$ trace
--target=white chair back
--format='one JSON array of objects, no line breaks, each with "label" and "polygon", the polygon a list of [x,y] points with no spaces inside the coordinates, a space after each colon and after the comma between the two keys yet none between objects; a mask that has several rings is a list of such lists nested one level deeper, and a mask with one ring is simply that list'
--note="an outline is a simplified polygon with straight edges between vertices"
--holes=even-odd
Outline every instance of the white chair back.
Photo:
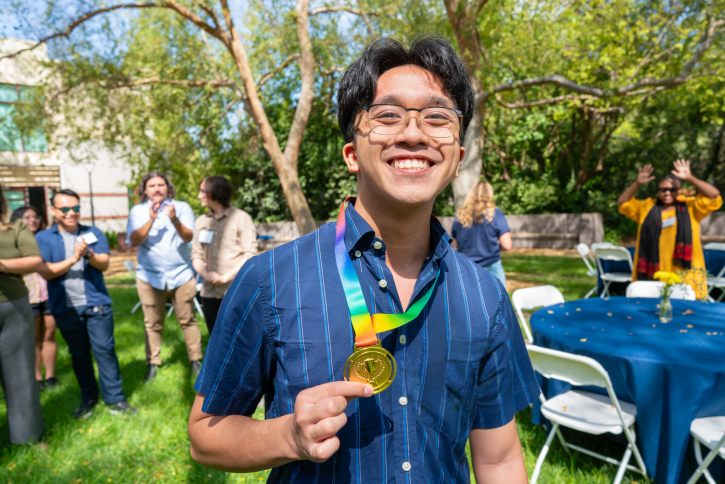
[{"label": "white chair back", "polygon": [[588,246],[583,243],[581,243],[576,246],[576,248],[582,258],[584,262],[587,267],[588,271],[593,271],[595,270],[590,261],[591,252]]},{"label": "white chair back", "polygon": [[714,243],[709,243],[705,245],[704,245],[703,249],[708,250],[716,250],[725,251],[725,243],[718,243],[712,242]]},{"label": "white chair back", "polygon": [[602,267],[601,260],[618,261],[626,261],[629,263],[630,273],[633,269],[633,263],[631,253],[624,247],[600,247],[594,250],[595,255],[600,274],[604,274],[605,272]]},{"label": "white chair back", "polygon": [[550,306],[556,304],[560,304],[565,302],[564,298],[560,291],[555,287],[550,285],[527,288],[524,288],[514,291],[511,297],[512,303],[528,340],[533,342],[533,337],[529,326],[524,317],[522,310],[529,310],[539,307]]},{"label": "white chair back", "polygon": [[591,249],[594,253],[598,248],[615,247],[615,245],[609,242],[597,242],[591,244]]},{"label": "white chair back", "polygon": [[134,264],[132,260],[127,259],[123,261],[124,268],[125,267],[135,278],[136,273],[136,269]]},{"label": "white chair back", "polygon": [[533,369],[546,378],[551,378],[561,380],[576,386],[596,386],[602,388],[607,388],[611,386],[607,372],[603,368],[597,361],[591,358],[532,345],[527,347]]},{"label": "white chair back", "polygon": [[[665,284],[663,282],[655,281],[636,281],[629,284],[626,290],[626,297],[660,298],[661,294],[661,291]],[[696,300],[696,295],[691,286],[684,284],[680,284],[674,287],[670,297],[673,299],[690,300]]]}]

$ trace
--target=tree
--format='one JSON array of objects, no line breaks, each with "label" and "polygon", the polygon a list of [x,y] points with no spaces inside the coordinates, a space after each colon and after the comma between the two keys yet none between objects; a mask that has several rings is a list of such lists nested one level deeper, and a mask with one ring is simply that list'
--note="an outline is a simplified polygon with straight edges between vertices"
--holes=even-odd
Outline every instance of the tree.
[{"label": "tree", "polygon": [[[641,102],[662,91],[723,74],[723,60],[710,47],[721,41],[725,19],[723,1],[699,2],[650,2],[643,4],[627,0],[608,2],[575,1],[567,4],[534,0],[522,4],[505,1],[488,4],[486,0],[444,0],[447,14],[476,91],[477,109],[467,135],[467,154],[462,164],[461,177],[453,183],[456,206],[460,206],[471,185],[481,174],[481,155],[486,135],[487,107],[491,100],[506,110],[528,110],[562,103],[571,110],[567,114],[578,137],[577,153],[568,152],[577,162],[572,165],[575,176],[574,191],[581,191],[588,180],[603,170],[603,160],[612,137],[625,118],[625,114],[633,112]],[[504,163],[502,177],[508,177]]]}]

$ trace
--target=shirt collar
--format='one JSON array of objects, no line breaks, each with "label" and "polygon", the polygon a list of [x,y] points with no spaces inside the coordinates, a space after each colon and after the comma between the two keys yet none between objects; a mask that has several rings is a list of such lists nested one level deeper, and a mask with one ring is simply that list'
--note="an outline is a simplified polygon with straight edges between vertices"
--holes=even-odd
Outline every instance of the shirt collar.
[{"label": "shirt collar", "polygon": [[[231,216],[231,215],[233,208],[234,207],[230,206],[226,208],[225,208],[222,215],[218,220]],[[210,210],[204,214],[208,217],[213,218],[213,212]]]},{"label": "shirt collar", "polygon": [[[348,253],[352,252],[356,246],[361,250],[365,250],[372,244],[375,237],[375,232],[360,214],[355,209],[352,203],[349,203],[346,210],[346,221],[345,242]],[[437,218],[434,215],[431,219],[430,246],[433,247],[432,258],[434,262],[444,257],[450,246],[451,237],[442,226]]]},{"label": "shirt collar", "polygon": [[[54,223],[48,230],[52,233],[58,233],[59,235],[59,227],[58,223]],[[84,232],[82,231],[86,230],[90,228],[79,223],[78,225],[79,233]]]}]

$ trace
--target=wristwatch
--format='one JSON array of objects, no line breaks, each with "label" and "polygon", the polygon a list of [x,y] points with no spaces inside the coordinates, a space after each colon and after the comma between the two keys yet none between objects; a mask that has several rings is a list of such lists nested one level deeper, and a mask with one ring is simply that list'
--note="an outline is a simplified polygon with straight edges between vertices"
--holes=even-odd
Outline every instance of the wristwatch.
[{"label": "wristwatch", "polygon": [[172,224],[176,226],[177,225],[180,223],[180,219],[179,221],[178,217],[174,217],[171,221],[172,221]]},{"label": "wristwatch", "polygon": [[92,258],[93,254],[94,253],[90,250],[87,250],[83,257],[87,260],[91,260],[89,259]]}]

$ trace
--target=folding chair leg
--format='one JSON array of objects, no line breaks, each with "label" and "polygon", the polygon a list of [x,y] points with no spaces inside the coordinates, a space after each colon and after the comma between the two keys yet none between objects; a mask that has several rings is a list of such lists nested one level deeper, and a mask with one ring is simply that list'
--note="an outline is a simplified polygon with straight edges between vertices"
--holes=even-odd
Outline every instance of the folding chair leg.
[{"label": "folding chair leg", "polygon": [[172,304],[169,308],[169,309],[166,315],[167,318],[170,317],[174,309],[173,305]]},{"label": "folding chair leg", "polygon": [[598,287],[599,286],[594,286],[584,297],[584,299],[586,299],[588,298],[597,291]]},{"label": "folding chair leg", "polygon": [[531,478],[530,484],[536,484],[537,481],[546,456],[549,450],[552,441],[559,428],[559,424],[554,422],[552,429],[549,434],[540,454],[537,460],[536,465]]},{"label": "folding chair leg", "polygon": [[130,314],[134,314],[135,312],[141,305],[142,304],[140,300],[133,308],[130,313]]},{"label": "folding chair leg", "polygon": [[197,311],[200,315],[203,319],[204,318],[204,314],[201,307],[199,302],[195,296],[193,299],[193,300],[195,307]]},{"label": "folding chair leg", "polygon": [[718,455],[718,451],[725,443],[725,436],[715,445],[715,449],[708,454],[704,460],[703,460],[701,452],[700,443],[697,439],[694,439],[694,444],[695,456],[699,466],[693,476],[688,480],[687,484],[695,484],[698,480],[700,476],[704,474],[705,478],[709,484],[717,484],[707,469],[712,460]]},{"label": "folding chair leg", "polygon": [[632,452],[632,444],[628,444],[624,455],[617,473],[615,477],[614,484],[620,484],[623,479],[626,469],[627,471],[627,466],[631,458]]},{"label": "folding chair leg", "polygon": [[604,281],[604,284],[603,291],[600,297],[603,298],[607,297],[609,294],[609,293],[608,289],[611,283],[611,281]]},{"label": "folding chair leg", "polygon": [[561,429],[556,429],[556,434],[561,444],[564,448],[568,455],[569,454],[572,453],[571,452],[568,445],[565,440],[560,430]]}]

